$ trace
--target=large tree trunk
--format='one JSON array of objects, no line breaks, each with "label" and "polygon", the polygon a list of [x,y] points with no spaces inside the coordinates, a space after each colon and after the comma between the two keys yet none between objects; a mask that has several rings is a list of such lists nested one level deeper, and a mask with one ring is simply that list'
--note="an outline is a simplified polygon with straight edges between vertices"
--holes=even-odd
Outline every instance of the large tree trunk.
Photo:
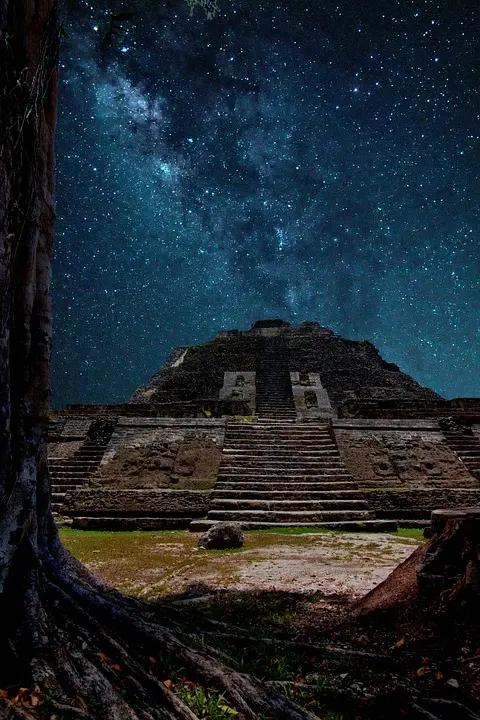
[{"label": "large tree trunk", "polygon": [[51,305],[49,292],[54,211],[53,191],[54,175],[53,143],[55,126],[57,57],[59,37],[55,0],[3,0],[0,4],[0,103],[1,131],[0,140],[0,273],[1,309],[0,349],[0,591],[4,590],[18,568],[20,556],[39,553],[38,546],[46,532],[45,524],[50,518],[46,466],[45,432],[50,402]]},{"label": "large tree trunk", "polygon": [[35,706],[47,696],[50,710],[66,717],[113,718],[117,719],[196,718],[193,714],[163,682],[160,658],[167,655],[184,668],[184,674],[220,689],[245,717],[311,718],[309,713],[262,688],[257,682],[225,666],[204,653],[195,652],[178,640],[165,624],[160,625],[152,607],[120,595],[92,576],[62,548],[51,513],[46,450],[46,435],[50,398],[51,306],[49,289],[54,218],[54,139],[57,79],[57,60],[60,32],[57,16],[57,0],[0,0],[0,284],[1,306],[0,351],[0,717],[35,718]]}]

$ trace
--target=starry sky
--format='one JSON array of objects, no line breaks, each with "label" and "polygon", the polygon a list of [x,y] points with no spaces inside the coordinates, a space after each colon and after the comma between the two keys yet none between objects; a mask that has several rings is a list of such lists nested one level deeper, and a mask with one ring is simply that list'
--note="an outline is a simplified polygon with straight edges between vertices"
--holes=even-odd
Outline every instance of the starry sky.
[{"label": "starry sky", "polygon": [[[62,0],[63,22],[69,38],[62,44],[57,143],[57,213],[53,289],[54,315],[53,406],[77,402],[123,402],[162,365],[174,345],[206,342],[221,328],[248,328],[255,319],[278,316],[295,324],[312,319],[348,338],[372,340],[385,358],[446,397],[480,395],[479,350],[480,300],[480,53],[478,35],[480,12],[477,0],[371,0],[365,3],[342,0],[291,1],[218,0],[219,12],[210,20],[199,6],[191,14],[186,0]],[[136,12],[110,44],[105,42],[111,12]]]}]

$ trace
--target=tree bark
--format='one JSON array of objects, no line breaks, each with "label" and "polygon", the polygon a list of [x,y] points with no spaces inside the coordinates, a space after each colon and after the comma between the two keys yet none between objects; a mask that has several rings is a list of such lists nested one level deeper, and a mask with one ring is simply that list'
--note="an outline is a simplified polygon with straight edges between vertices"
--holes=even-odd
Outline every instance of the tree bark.
[{"label": "tree bark", "polygon": [[0,593],[14,572],[17,559],[26,551],[37,555],[50,520],[45,435],[50,403],[51,303],[50,298],[51,257],[54,220],[54,134],[56,113],[57,59],[59,39],[56,0],[2,0],[0,14],[0,118],[0,170],[1,186],[0,209],[0,280],[1,302],[0,363]]},{"label": "tree bark", "polygon": [[463,617],[472,614],[477,618],[480,599],[480,515],[479,509],[464,509],[466,510],[435,511],[433,525],[434,535],[427,549],[423,560],[417,569],[417,577],[420,601],[434,610],[447,612],[460,610]]},{"label": "tree bark", "polygon": [[191,650],[158,622],[152,607],[121,595],[95,578],[62,547],[51,512],[46,447],[46,433],[50,407],[51,308],[50,285],[54,216],[54,141],[57,93],[57,60],[60,36],[57,0],[0,0],[0,493],[0,717],[35,718],[37,702],[44,702],[48,689],[52,711],[85,718],[125,720],[182,718],[194,720],[195,714],[163,683],[162,668],[154,672],[149,656],[158,657],[168,654],[183,666],[183,672],[210,687],[218,688],[245,717],[254,718],[264,715],[293,720],[305,720],[314,716],[294,704],[280,698],[251,678],[228,668],[207,654]]}]

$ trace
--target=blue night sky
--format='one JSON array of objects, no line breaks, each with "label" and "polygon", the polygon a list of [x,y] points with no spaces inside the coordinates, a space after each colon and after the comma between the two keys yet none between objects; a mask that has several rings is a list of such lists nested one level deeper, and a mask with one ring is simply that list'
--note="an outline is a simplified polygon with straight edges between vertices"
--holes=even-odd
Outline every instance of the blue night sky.
[{"label": "blue night sky", "polygon": [[[123,402],[160,367],[174,345],[206,342],[221,328],[246,328],[258,318],[281,317],[295,324],[313,319],[347,338],[372,340],[385,358],[446,397],[479,396],[480,246],[480,51],[477,36],[480,14],[477,2],[386,0],[366,3],[218,0],[220,12],[210,20],[198,6],[191,17],[185,0],[132,0],[126,3],[63,0],[63,18],[71,41],[63,43],[57,147],[57,219],[53,290],[55,316],[53,382],[55,407],[70,402]],[[102,45],[110,12],[136,11],[112,46]]]}]

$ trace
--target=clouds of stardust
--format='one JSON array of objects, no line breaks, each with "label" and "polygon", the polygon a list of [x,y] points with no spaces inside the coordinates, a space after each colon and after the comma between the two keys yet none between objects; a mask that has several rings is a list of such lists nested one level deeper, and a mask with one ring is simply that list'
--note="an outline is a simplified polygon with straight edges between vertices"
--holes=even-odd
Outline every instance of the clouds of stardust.
[{"label": "clouds of stardust", "polygon": [[173,345],[204,342],[222,327],[244,327],[261,317],[280,317],[292,321],[315,320],[347,337],[372,340],[388,360],[447,397],[480,394],[478,371],[479,286],[479,67],[474,31],[480,11],[472,4],[420,2],[375,2],[367,7],[336,3],[223,2],[220,15],[209,21],[199,12],[190,17],[185,3],[137,0],[135,16],[113,48],[100,48],[110,12],[126,8],[65,1],[64,22],[71,39],[62,49],[58,139],[57,226],[54,273],[54,401],[58,407],[67,402],[115,402],[124,400],[160,366]]}]

